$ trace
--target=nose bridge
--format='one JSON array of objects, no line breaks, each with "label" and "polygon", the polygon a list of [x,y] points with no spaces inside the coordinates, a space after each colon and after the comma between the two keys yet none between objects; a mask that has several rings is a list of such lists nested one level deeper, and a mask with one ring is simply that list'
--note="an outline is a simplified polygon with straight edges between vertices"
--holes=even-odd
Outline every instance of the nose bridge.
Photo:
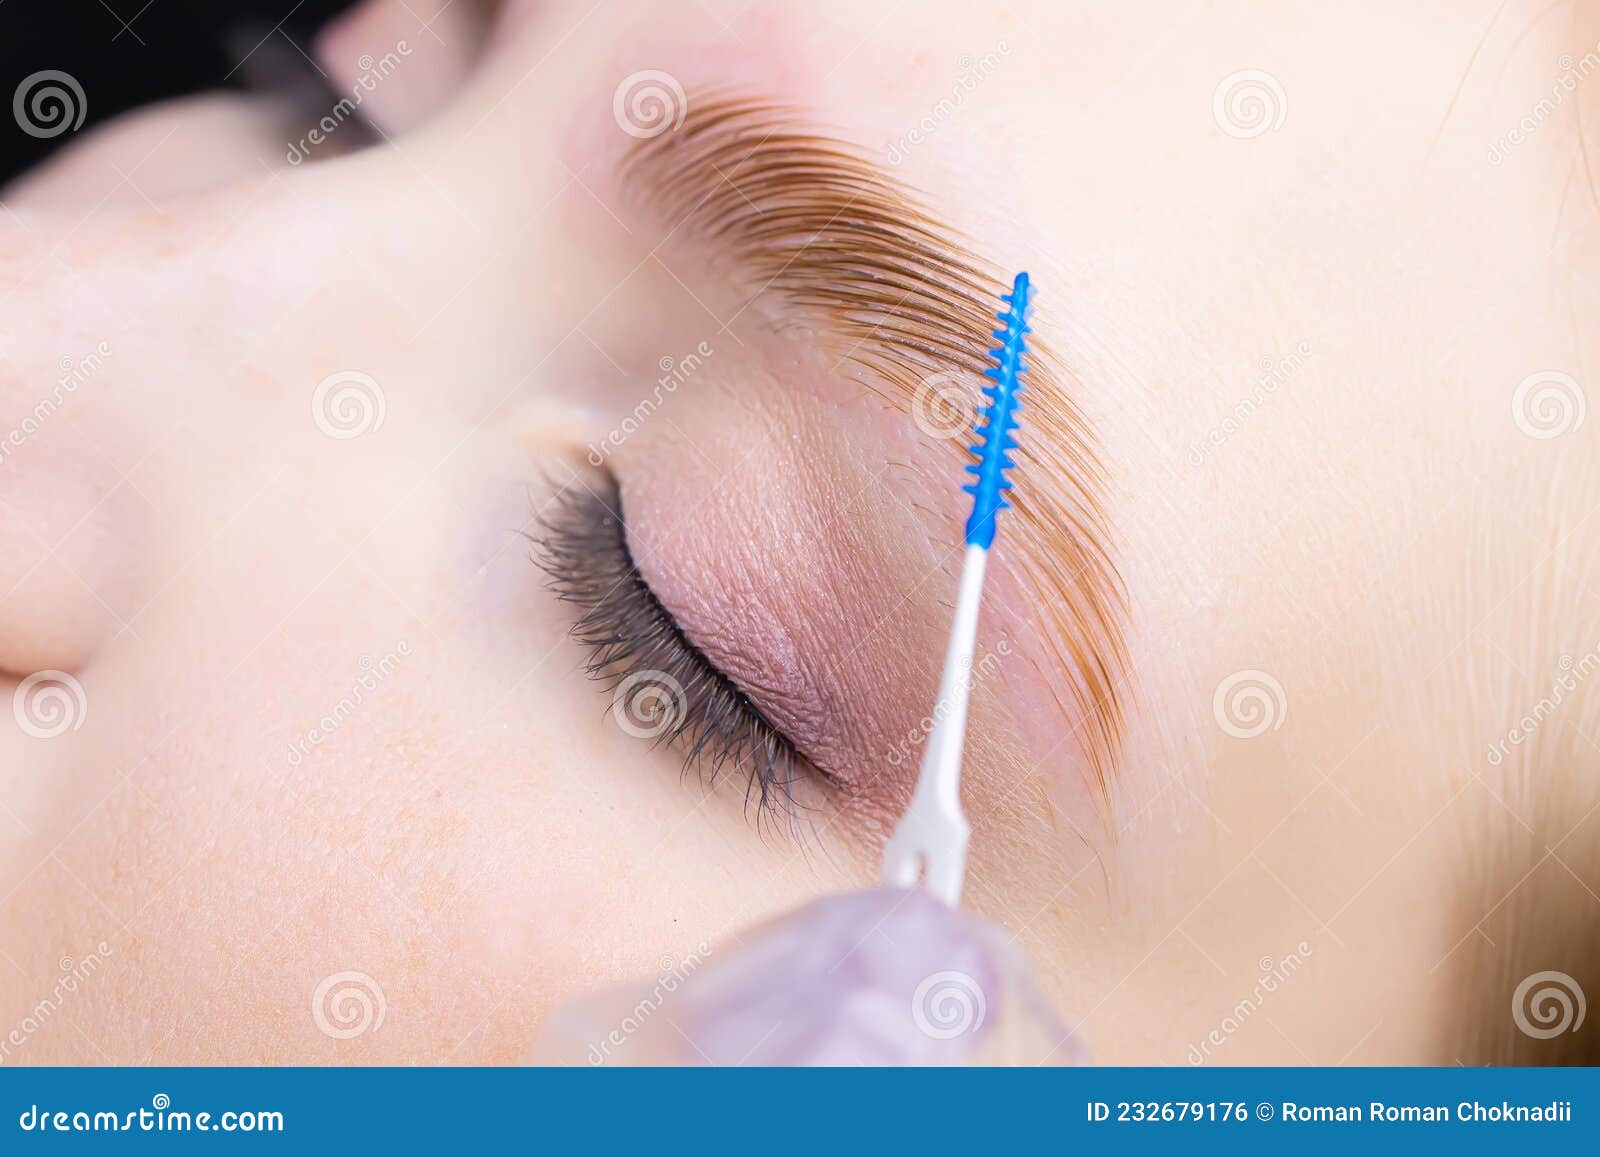
[{"label": "nose bridge", "polygon": [[509,394],[561,398],[604,407],[611,384],[627,381],[629,405],[656,379],[660,350],[643,360],[628,356],[628,340],[649,310],[651,284],[667,275],[651,259],[655,236],[640,226],[619,182],[619,166],[631,139],[617,128],[607,95],[589,79],[562,78],[571,62],[553,59],[529,73],[524,59],[510,57],[485,65],[450,107],[410,138],[380,147],[385,175],[402,186],[410,206],[395,224],[393,260],[420,249],[431,267],[406,272],[411,286],[402,341],[439,363],[474,364],[479,381],[460,383],[495,402]]}]

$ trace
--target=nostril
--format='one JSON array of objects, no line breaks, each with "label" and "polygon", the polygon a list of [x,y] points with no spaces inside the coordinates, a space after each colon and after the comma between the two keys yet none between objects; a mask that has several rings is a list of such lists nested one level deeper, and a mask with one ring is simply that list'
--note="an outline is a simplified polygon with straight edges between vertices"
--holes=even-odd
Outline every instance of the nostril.
[{"label": "nostril", "polygon": [[7,562],[0,566],[0,585],[6,596],[0,604],[0,668],[20,677],[43,668],[79,669],[89,657],[100,640],[105,637],[108,617],[58,560],[40,557],[28,558],[6,546]]},{"label": "nostril", "polygon": [[486,5],[448,0],[364,0],[318,32],[313,51],[333,96],[335,117],[355,105],[362,120],[377,127],[385,136],[413,131],[444,107],[469,77],[489,36],[490,14]]},{"label": "nostril", "polygon": [[19,459],[0,466],[9,475],[0,489],[0,668],[20,679],[44,670],[77,671],[85,665],[102,643],[122,630],[130,589],[127,544],[129,503],[115,492],[56,474],[46,465],[37,469]]}]

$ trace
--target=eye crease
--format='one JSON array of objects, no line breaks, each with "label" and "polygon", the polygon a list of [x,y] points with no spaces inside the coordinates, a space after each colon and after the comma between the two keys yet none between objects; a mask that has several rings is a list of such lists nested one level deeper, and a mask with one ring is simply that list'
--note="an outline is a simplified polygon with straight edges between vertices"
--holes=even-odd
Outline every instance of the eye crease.
[{"label": "eye crease", "polygon": [[[723,91],[692,94],[683,128],[635,142],[622,165],[623,185],[639,209],[658,219],[671,242],[722,258],[728,277],[758,297],[768,295],[785,321],[803,321],[837,376],[847,376],[909,418],[922,401],[926,382],[942,376],[968,382],[975,405],[994,329],[991,303],[1005,287],[997,270],[927,208],[920,197],[851,144],[819,131],[793,109],[761,97]],[[1032,352],[1030,424],[1036,435],[1017,451],[1019,474],[1029,478],[1016,507],[1016,549],[1000,565],[1028,589],[1039,613],[1040,640],[1067,675],[1049,689],[1086,763],[1086,777],[1105,808],[1125,729],[1129,674],[1124,625],[1127,596],[1113,558],[1107,475],[1094,430],[1076,403],[1071,375],[1045,341]],[[940,493],[951,475],[913,465],[915,482]],[[964,446],[951,439],[942,468],[958,472],[966,462]]]},{"label": "eye crease", "polygon": [[[746,314],[755,341],[735,372],[719,369],[694,386],[695,405],[720,396],[750,401],[756,421],[731,419],[723,431],[745,452],[764,455],[770,483],[736,501],[702,502],[717,449],[685,460],[677,420],[619,455],[593,493],[579,487],[563,496],[547,526],[540,557],[554,589],[576,610],[573,636],[589,650],[588,671],[614,694],[623,725],[670,745],[708,780],[737,769],[761,818],[793,809],[795,789],[809,778],[849,790],[865,828],[880,823],[905,785],[881,757],[923,710],[921,619],[940,588],[924,580],[960,553],[909,504],[884,504],[863,517],[834,517],[834,504],[880,480],[886,459],[915,493],[953,491],[967,453],[955,439],[900,455],[925,378],[965,383],[977,404],[994,320],[990,267],[892,178],[847,144],[812,132],[788,111],[765,102],[720,95],[695,102],[683,129],[631,147],[618,168],[625,200],[679,243],[729,299],[728,324]],[[1040,436],[1017,453],[1028,495],[1017,502],[1017,549],[996,568],[1018,582],[1042,629],[1035,636],[1069,674],[1040,688],[1069,721],[1079,774],[1103,797],[1122,729],[1122,596],[1103,512],[1104,475],[1092,433],[1047,346],[1034,355],[1034,424]],[[888,438],[877,442],[870,421],[849,435],[835,417],[853,392],[879,415],[889,401]],[[799,542],[810,582],[772,572],[768,560]],[[631,487],[632,545],[645,551],[641,571],[620,512],[621,478]],[[735,551],[707,545],[731,527],[742,528]],[[670,543],[655,539],[687,525],[699,529]]]},{"label": "eye crease", "polygon": [[794,797],[795,784],[808,773],[834,785],[837,778],[808,761],[752,700],[695,645],[653,591],[636,564],[628,540],[618,483],[607,473],[598,491],[582,486],[565,489],[540,520],[542,532],[536,539],[535,560],[547,576],[547,587],[577,613],[569,634],[587,651],[586,672],[615,696],[613,709],[625,726],[660,746],[673,746],[684,754],[684,775],[694,770],[709,784],[728,772],[746,776],[745,805],[755,805],[757,822],[773,818],[792,825],[800,806]]}]

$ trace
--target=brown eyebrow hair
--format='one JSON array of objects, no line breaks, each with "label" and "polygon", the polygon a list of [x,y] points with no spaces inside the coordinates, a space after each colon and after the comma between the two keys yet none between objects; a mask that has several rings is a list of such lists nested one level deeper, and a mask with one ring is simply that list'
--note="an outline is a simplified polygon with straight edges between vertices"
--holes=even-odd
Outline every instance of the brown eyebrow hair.
[{"label": "brown eyebrow hair", "polygon": [[[789,106],[739,94],[691,94],[680,129],[636,143],[622,163],[623,186],[648,192],[648,204],[679,234],[713,244],[731,256],[757,294],[775,290],[791,312],[818,319],[818,338],[844,363],[863,371],[862,384],[909,412],[931,377],[969,383],[973,406],[978,402],[1001,293],[1011,282],[926,210],[918,196],[885,173],[859,149],[816,132]],[[1069,675],[1063,708],[1080,721],[1074,726],[1103,806],[1109,807],[1108,786],[1123,737],[1126,597],[1111,555],[1105,504],[1106,479],[1094,434],[1067,387],[1068,378],[1046,343],[1033,337],[1013,500],[1022,534],[1034,549],[1003,552],[1039,600],[1048,644]],[[964,441],[950,440],[951,451],[971,457]]]}]

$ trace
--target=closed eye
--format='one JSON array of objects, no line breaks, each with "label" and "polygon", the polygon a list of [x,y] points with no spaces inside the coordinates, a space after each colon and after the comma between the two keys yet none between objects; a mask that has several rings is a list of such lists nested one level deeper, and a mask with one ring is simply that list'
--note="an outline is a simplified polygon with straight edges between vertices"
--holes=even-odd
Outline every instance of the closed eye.
[{"label": "closed eye", "polygon": [[[921,199],[854,146],[817,132],[792,110],[757,96],[691,93],[683,127],[637,142],[622,167],[621,184],[662,227],[660,242],[709,252],[739,287],[755,291],[734,317],[769,293],[785,318],[800,321],[808,348],[825,353],[826,378],[854,380],[912,418],[957,383],[967,383],[966,415],[976,406],[994,323],[992,303],[1004,288],[999,272],[923,206]],[[1007,561],[1040,609],[1041,642],[1062,673],[1059,702],[1080,745],[1093,787],[1104,801],[1123,735],[1127,657],[1123,628],[1126,596],[1112,557],[1105,497],[1106,477],[1093,431],[1072,396],[1068,376],[1042,336],[1031,359],[1028,432],[1017,455],[1018,496]],[[963,443],[944,438],[952,472]]]},{"label": "closed eye", "polygon": [[587,651],[586,671],[612,695],[611,712],[618,727],[656,746],[669,746],[683,753],[685,774],[695,770],[710,784],[728,773],[744,777],[746,806],[754,804],[758,823],[764,818],[780,818],[791,824],[796,814],[795,784],[808,773],[830,782],[832,777],[808,762],[750,698],[694,644],[652,590],[632,557],[617,482],[607,473],[596,490],[582,485],[564,490],[541,517],[542,533],[536,538],[536,561],[548,576],[548,587],[576,612],[570,633]]}]

